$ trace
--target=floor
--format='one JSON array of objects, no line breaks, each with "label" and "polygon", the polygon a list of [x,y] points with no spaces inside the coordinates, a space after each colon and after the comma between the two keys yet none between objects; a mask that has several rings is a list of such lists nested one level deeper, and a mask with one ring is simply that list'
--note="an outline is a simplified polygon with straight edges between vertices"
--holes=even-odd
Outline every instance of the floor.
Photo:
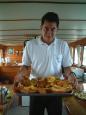
[{"label": "floor", "polygon": [[[14,100],[12,105],[5,113],[5,115],[29,115],[29,106],[18,106],[17,100],[15,95],[14,97],[13,101]],[[67,115],[66,109],[65,108],[63,103],[63,108],[62,115]],[[43,115],[48,115],[46,109],[45,110],[45,114]],[[27,105],[25,104],[27,103],[23,104],[21,105]],[[24,101],[25,101],[25,100],[24,99]]]},{"label": "floor", "polygon": [[[17,106],[10,109],[10,110],[6,112],[6,115],[30,115],[28,114],[29,108],[27,107]],[[63,106],[63,110],[62,115],[67,115],[67,113],[64,107]],[[46,110],[45,109],[45,114],[43,115],[48,115]]]}]

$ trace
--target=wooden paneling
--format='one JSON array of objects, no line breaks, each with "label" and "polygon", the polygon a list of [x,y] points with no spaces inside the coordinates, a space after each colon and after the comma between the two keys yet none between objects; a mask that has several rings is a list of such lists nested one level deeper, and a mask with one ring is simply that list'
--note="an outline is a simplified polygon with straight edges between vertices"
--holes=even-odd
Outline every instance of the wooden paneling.
[{"label": "wooden paneling", "polygon": [[0,49],[5,49],[5,46],[0,44]]},{"label": "wooden paneling", "polygon": [[20,68],[19,66],[1,66],[0,69],[0,79],[6,80],[5,79],[10,81],[10,83],[13,83],[15,75],[16,75]]},{"label": "wooden paneling", "polygon": [[[20,69],[21,66],[1,66],[0,69],[0,79],[2,79],[6,80],[4,79],[8,80],[6,79],[10,80],[10,83],[13,83],[14,81],[14,79],[16,75]],[[28,68],[28,76],[31,70],[31,68]]]},{"label": "wooden paneling", "polygon": [[80,45],[85,46],[86,44],[86,38],[85,38],[78,40],[74,42],[69,43],[69,46],[72,47],[77,47],[75,46]]},{"label": "wooden paneling", "polygon": [[[9,57],[12,65],[13,64],[16,62],[19,63],[23,62],[22,61],[22,56],[23,50],[23,46],[7,46],[5,50],[5,57]],[[11,47],[13,50],[13,54],[8,54],[8,51]]]},{"label": "wooden paneling", "polygon": [[[14,64],[15,62],[20,63],[22,62],[22,58],[23,50],[23,45],[19,46],[8,46],[0,45],[0,49],[2,50],[2,56],[0,57],[3,57],[5,59],[7,56],[10,60],[10,64]],[[9,49],[13,49],[13,54],[10,54],[8,53]]]}]

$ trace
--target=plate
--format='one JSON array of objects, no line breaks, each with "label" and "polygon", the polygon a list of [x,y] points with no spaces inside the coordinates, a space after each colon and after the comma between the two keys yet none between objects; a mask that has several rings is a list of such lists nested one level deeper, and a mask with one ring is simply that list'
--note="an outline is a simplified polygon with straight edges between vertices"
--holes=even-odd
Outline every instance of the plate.
[{"label": "plate", "polygon": [[74,91],[74,96],[82,100],[86,100],[86,92],[81,92],[83,91],[79,92],[81,91],[76,91],[75,93]]}]

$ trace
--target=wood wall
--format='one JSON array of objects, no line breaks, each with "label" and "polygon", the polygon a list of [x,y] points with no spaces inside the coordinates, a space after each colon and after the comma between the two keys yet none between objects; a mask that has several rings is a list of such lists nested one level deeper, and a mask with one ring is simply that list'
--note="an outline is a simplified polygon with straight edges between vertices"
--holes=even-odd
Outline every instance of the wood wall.
[{"label": "wood wall", "polygon": [[[20,63],[22,62],[22,55],[23,51],[22,53],[23,49],[23,46],[6,46],[0,45],[0,49],[2,49],[3,53],[3,55],[1,57],[5,58],[8,57],[10,58],[11,62],[9,65],[5,64],[3,64],[5,65],[1,64],[0,69],[0,82],[5,81],[3,80],[10,81],[10,83],[13,83],[15,75],[16,75],[20,68],[20,66],[16,66],[15,63],[15,62]],[[10,48],[13,49],[13,54],[9,54],[9,52],[8,52]]]},{"label": "wood wall", "polygon": [[[5,50],[5,54],[4,57],[9,57],[11,61],[12,64],[16,63],[14,62],[21,63],[22,61],[22,56],[23,50],[23,46],[7,46]],[[13,49],[13,54],[9,54],[9,49]]]},{"label": "wood wall", "polygon": [[[0,66],[0,81],[3,82],[8,80],[10,82],[8,83],[13,83],[14,81],[15,76],[16,76],[19,71],[21,67],[22,66]],[[31,70],[30,66],[28,69],[28,76],[30,74]]]},{"label": "wood wall", "polygon": [[70,47],[75,47],[79,45],[85,46],[86,44],[86,38],[84,38],[70,43],[69,44]]}]

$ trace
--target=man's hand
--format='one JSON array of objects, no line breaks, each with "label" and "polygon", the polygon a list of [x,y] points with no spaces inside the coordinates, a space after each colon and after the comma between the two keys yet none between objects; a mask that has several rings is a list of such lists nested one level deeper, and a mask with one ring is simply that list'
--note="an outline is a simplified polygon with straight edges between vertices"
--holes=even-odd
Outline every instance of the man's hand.
[{"label": "man's hand", "polygon": [[78,80],[77,79],[71,70],[71,68],[69,67],[65,67],[64,69],[65,75],[64,73],[65,78],[69,80],[69,83],[70,81],[73,85],[75,89],[76,88],[78,87]]},{"label": "man's hand", "polygon": [[73,85],[75,89],[76,89],[78,85],[78,81],[76,77],[75,77],[73,73],[71,73],[68,78],[69,82],[71,82]]},{"label": "man's hand", "polygon": [[26,66],[22,66],[19,71],[15,77],[14,83],[14,87],[15,87],[17,83],[21,81],[25,76],[28,76],[29,77],[28,67]]}]

